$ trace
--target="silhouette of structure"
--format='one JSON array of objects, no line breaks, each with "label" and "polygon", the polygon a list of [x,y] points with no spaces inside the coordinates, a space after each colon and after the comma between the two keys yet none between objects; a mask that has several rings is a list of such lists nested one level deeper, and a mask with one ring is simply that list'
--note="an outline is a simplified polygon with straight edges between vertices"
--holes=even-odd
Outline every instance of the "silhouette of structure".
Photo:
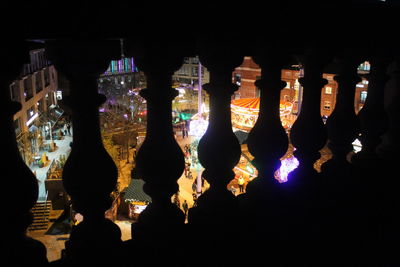
[{"label": "silhouette of structure", "polygon": [[[2,59],[0,109],[1,149],[7,156],[2,163],[5,186],[2,195],[2,203],[13,203],[4,206],[3,213],[8,216],[4,223],[5,260],[12,266],[64,266],[79,265],[140,266],[157,264],[161,266],[203,264],[209,266],[230,266],[238,263],[277,266],[357,266],[361,265],[384,266],[400,264],[396,254],[400,239],[397,167],[399,143],[399,40],[391,30],[396,24],[400,9],[396,3],[387,1],[321,1],[317,3],[306,1],[279,1],[259,9],[247,2],[239,9],[231,4],[216,6],[203,5],[193,13],[203,19],[193,26],[202,26],[195,36],[192,30],[178,38],[173,32],[186,8],[177,6],[135,6],[135,28],[130,27],[131,18],[119,17],[119,27],[115,27],[105,18],[121,9],[115,1],[109,5],[67,5],[62,8],[66,15],[52,12],[52,5],[26,4],[20,7],[21,15],[28,23],[15,34],[13,25],[4,28],[10,35],[0,53]],[[74,139],[71,152],[63,171],[63,185],[71,197],[73,208],[84,216],[84,220],[72,230],[64,255],[56,262],[47,263],[45,247],[40,242],[26,237],[25,231],[30,223],[30,210],[36,201],[38,188],[34,176],[21,160],[16,144],[12,116],[20,106],[10,101],[8,85],[18,74],[30,45],[25,39],[46,38],[46,49],[57,70],[70,80],[71,94],[64,102],[73,110]],[[111,204],[110,194],[117,182],[117,169],[101,143],[98,108],[106,99],[96,91],[96,79],[119,54],[119,38],[126,39],[126,56],[135,58],[136,65],[146,74],[147,86],[140,94],[147,100],[147,136],[137,155],[137,173],[145,182],[143,189],[152,201],[133,226],[132,240],[122,242],[120,229],[103,215]],[[183,58],[197,55],[210,74],[210,82],[203,87],[210,96],[210,115],[208,130],[199,142],[198,153],[210,189],[199,197],[197,206],[189,210],[187,225],[183,213],[171,201],[171,196],[178,191],[177,181],[184,169],[184,156],[172,134],[171,101],[178,94],[171,87],[171,76],[182,65]],[[257,81],[261,100],[259,118],[249,135],[247,143],[259,176],[248,184],[246,193],[236,197],[225,187],[234,176],[232,169],[240,159],[240,145],[232,130],[230,115],[230,100],[237,87],[232,80],[232,71],[241,64],[244,56],[251,56],[261,68],[261,79]],[[288,137],[279,121],[279,92],[286,85],[281,80],[281,68],[294,57],[298,58],[304,68],[302,109]],[[338,95],[335,109],[325,125],[320,116],[321,89],[326,83],[321,74],[330,63],[337,68]],[[369,92],[364,106],[357,116],[354,111],[354,90],[358,82],[357,67],[366,60],[370,61]],[[274,180],[274,173],[288,147],[289,138],[296,149],[295,154],[301,165],[289,176],[287,184]],[[321,174],[315,171],[313,165],[326,141],[333,154],[332,159],[323,165]],[[46,20],[54,21],[54,25],[44,28],[38,26],[43,18],[29,20],[37,10],[47,13]],[[255,27],[247,31],[246,38],[241,38],[240,18],[250,19]],[[352,140],[359,136],[363,149],[348,160]],[[295,21],[301,21],[289,42],[285,30]],[[359,10],[367,18],[372,18],[368,27],[359,27]],[[362,48],[356,43],[360,35],[367,41]],[[326,14],[338,14],[334,19],[326,19]],[[332,37],[328,42],[323,38],[327,33]]]}]

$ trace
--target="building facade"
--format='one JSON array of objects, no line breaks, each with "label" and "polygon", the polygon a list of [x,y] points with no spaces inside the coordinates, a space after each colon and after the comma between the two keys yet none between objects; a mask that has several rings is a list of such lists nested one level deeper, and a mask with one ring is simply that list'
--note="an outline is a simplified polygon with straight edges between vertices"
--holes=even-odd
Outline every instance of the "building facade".
[{"label": "building facade", "polygon": [[[239,90],[235,94],[235,98],[255,98],[260,96],[260,90],[253,84],[257,80],[261,78],[261,68],[249,57],[245,57],[241,66],[235,69],[233,73],[233,81],[239,86]],[[298,80],[302,71],[295,67],[292,69],[282,69],[281,75],[281,79],[286,82],[286,87],[281,92],[281,101],[285,101],[293,103],[293,113],[297,115],[299,100],[299,93],[301,90],[301,86]],[[336,97],[338,84],[334,79],[335,74],[326,73],[322,76],[329,82],[322,88],[321,97],[321,116],[329,116],[333,111],[336,101]],[[368,62],[365,62],[359,66],[359,73],[362,80],[356,87],[355,100],[354,104],[356,113],[361,109],[366,99],[368,87],[368,80],[363,76],[369,72],[370,66]]]},{"label": "building facade", "polygon": [[[183,64],[179,70],[174,73],[173,77],[173,81],[184,84],[187,84],[191,85],[198,84],[199,59],[197,55],[196,57],[185,57],[184,60]],[[202,85],[209,82],[209,73],[207,69],[203,66],[201,66]]]},{"label": "building facade", "polygon": [[130,97],[133,93],[133,91],[137,91],[145,86],[145,78],[143,73],[139,71],[136,65],[135,66],[134,58],[127,58],[122,55],[120,60],[112,60],[107,70],[99,77],[98,82],[98,88],[99,92],[105,95],[109,103],[122,105],[128,107],[131,105],[131,99]]},{"label": "building facade", "polygon": [[20,150],[25,162],[30,163],[31,159],[31,155],[37,152],[38,142],[38,137],[43,136],[44,131],[44,127],[52,127],[56,122],[58,117],[62,114],[62,110],[58,106],[56,102],[62,98],[62,93],[58,88],[58,83],[57,72],[53,65],[48,62],[46,58],[44,49],[38,49],[30,51],[30,63],[24,64],[23,69],[20,76],[10,84],[10,95],[12,100],[20,103],[22,107],[14,116],[14,126]]}]

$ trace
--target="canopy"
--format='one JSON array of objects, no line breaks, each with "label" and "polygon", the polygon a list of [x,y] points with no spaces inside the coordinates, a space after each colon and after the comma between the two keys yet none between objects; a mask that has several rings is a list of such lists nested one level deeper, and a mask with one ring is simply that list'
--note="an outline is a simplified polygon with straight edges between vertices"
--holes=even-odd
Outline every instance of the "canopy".
[{"label": "canopy", "polygon": [[190,113],[178,112],[178,117],[183,120],[188,120],[194,115]]},{"label": "canopy", "polygon": [[[231,107],[235,109],[249,113],[255,112],[258,115],[260,104],[260,98],[243,98],[241,99],[237,99],[232,101],[231,103]],[[291,102],[284,101],[280,101],[280,110],[281,116],[284,115],[289,115],[292,109],[293,105]]]},{"label": "canopy", "polygon": [[234,133],[238,139],[239,143],[242,144],[246,144],[247,142],[248,133],[240,130],[235,131]]},{"label": "canopy", "polygon": [[151,202],[151,197],[146,194],[143,190],[144,181],[141,179],[132,179],[131,182],[125,192],[124,199],[126,201],[146,202]]},{"label": "canopy", "polygon": [[260,98],[244,98],[240,99],[237,99],[232,101],[231,106],[257,111],[259,110],[260,102]]},{"label": "canopy", "polygon": [[[244,98],[240,99],[232,100],[231,105],[232,119],[232,123],[234,127],[248,132],[253,127],[257,120],[260,106],[260,98]],[[280,115],[283,127],[288,127],[289,123],[287,121],[287,117],[291,114],[293,106],[292,102],[281,101],[280,106]]]}]

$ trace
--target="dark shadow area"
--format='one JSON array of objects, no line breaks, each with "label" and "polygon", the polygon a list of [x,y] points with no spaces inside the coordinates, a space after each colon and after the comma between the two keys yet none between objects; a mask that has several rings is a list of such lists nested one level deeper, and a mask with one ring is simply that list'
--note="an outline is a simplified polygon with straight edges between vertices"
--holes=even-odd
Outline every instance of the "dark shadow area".
[{"label": "dark shadow area", "polygon": [[69,216],[64,213],[63,214],[63,215],[56,219],[45,233],[47,235],[57,235],[70,234],[71,232],[72,226],[71,228],[70,220]]}]

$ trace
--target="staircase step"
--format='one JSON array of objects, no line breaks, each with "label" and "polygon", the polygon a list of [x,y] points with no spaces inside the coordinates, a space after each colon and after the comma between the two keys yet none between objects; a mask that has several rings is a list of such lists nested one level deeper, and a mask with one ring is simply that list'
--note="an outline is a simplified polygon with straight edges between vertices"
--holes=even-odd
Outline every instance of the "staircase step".
[{"label": "staircase step", "polygon": [[50,212],[52,208],[52,205],[50,200],[47,201],[37,201],[37,202],[31,210],[33,215],[33,221],[31,225],[30,225],[28,229],[29,231],[42,230],[48,230]]}]

